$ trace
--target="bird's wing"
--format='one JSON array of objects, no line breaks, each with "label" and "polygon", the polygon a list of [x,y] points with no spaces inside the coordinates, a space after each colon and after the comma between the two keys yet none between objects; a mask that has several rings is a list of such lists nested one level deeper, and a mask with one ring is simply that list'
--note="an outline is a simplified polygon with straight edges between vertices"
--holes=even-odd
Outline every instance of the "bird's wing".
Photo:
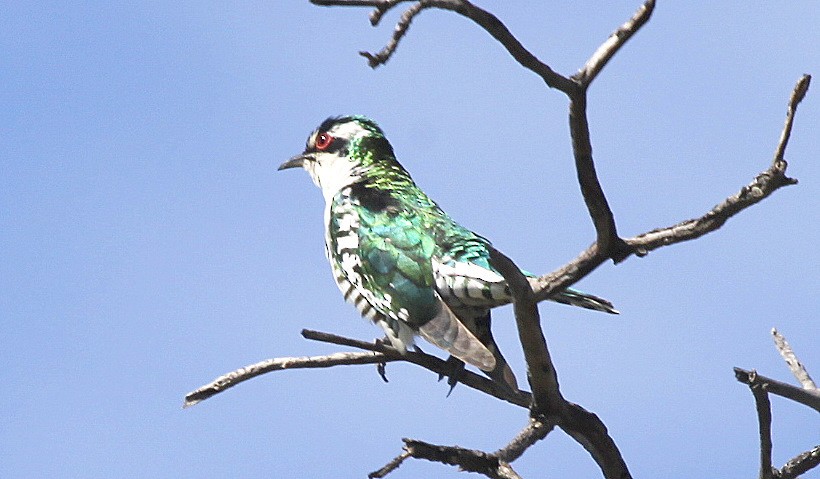
[{"label": "bird's wing", "polygon": [[417,332],[428,341],[464,361],[485,370],[492,370],[495,366],[494,356],[461,322],[458,318],[442,300],[435,288],[431,261],[436,249],[435,237],[430,234],[424,217],[419,215],[415,209],[393,206],[377,209],[359,208],[355,254],[358,258],[356,272],[347,276],[349,282],[360,290],[362,295],[372,308],[386,318],[384,322],[400,336],[400,331],[406,326]]},{"label": "bird's wing", "polygon": [[443,299],[456,311],[463,310],[465,315],[476,317],[481,316],[489,309],[509,302],[511,298],[506,281],[489,263],[488,241],[481,237],[457,225],[452,225],[447,228],[449,233],[440,239],[441,254],[433,260],[433,268],[436,287]]},{"label": "bird's wing", "polygon": [[[448,246],[443,247],[444,253],[433,268],[437,289],[444,300],[458,312],[461,308],[467,310],[467,314],[478,316],[485,310],[509,303],[512,299],[510,291],[505,279],[489,264],[489,253],[487,240],[462,228],[464,232],[458,242],[450,242]],[[603,298],[574,289],[568,288],[555,294],[548,299],[555,302],[614,314],[618,314],[612,303]],[[537,277],[524,271],[533,287],[537,285]]]},{"label": "bird's wing", "polygon": [[464,324],[493,355],[496,360],[496,367],[491,370],[485,370],[494,380],[507,384],[514,390],[518,390],[515,376],[494,340],[491,329],[490,308],[509,302],[509,292],[503,277],[490,267],[486,240],[458,226],[461,231],[442,241],[442,255],[432,258],[433,273],[438,293]]}]

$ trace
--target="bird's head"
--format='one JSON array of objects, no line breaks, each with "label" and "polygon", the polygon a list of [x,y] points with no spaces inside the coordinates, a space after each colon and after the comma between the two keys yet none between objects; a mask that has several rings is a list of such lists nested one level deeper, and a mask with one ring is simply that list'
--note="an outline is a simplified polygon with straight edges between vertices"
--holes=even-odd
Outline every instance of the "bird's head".
[{"label": "bird's head", "polygon": [[304,152],[293,157],[279,166],[279,170],[301,167],[309,172],[315,184],[321,188],[326,198],[332,198],[340,189],[361,181],[372,181],[377,182],[402,180],[412,182],[407,173],[396,160],[391,146],[380,128],[374,121],[362,116],[329,117],[308,137]]}]

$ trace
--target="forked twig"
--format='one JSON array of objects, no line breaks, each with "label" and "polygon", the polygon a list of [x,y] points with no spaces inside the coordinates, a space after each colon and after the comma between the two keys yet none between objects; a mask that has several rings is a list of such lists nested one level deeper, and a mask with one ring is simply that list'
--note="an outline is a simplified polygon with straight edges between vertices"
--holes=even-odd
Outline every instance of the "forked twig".
[{"label": "forked twig", "polygon": [[737,380],[750,386],[761,384],[768,393],[774,394],[794,401],[816,410],[820,413],[820,393],[816,390],[808,390],[761,375],[755,372],[739,368],[734,368],[735,375]]},{"label": "forked twig", "polygon": [[[701,217],[685,221],[672,226],[656,229],[624,240],[638,256],[644,256],[655,249],[695,239],[717,230],[730,218],[761,201],[782,187],[795,184],[797,180],[786,176],[787,162],[776,155],[770,166],[758,175],[750,184],[745,186],[736,194],[725,199]],[[558,269],[539,278],[533,288],[538,301],[542,301],[551,295],[568,287],[605,262],[609,257],[606,252],[600,250],[597,241],[582,252],[574,259]],[[796,84],[792,92],[788,106],[786,120],[776,152],[785,151],[789,138],[798,104],[803,99],[811,81],[811,75],[803,75]]]},{"label": "forked twig", "polygon": [[[769,393],[779,395],[813,408],[820,413],[820,392],[815,388],[806,388],[804,383],[802,388],[761,376],[755,370],[749,371],[738,368],[734,368],[736,379],[748,385],[755,399],[760,435],[760,479],[792,479],[820,464],[820,445],[798,455],[789,461],[779,470],[773,467],[771,457],[772,451],[771,428],[772,417]],[[776,347],[799,380],[805,379],[799,368],[795,367],[799,362],[783,336],[772,328]]]}]

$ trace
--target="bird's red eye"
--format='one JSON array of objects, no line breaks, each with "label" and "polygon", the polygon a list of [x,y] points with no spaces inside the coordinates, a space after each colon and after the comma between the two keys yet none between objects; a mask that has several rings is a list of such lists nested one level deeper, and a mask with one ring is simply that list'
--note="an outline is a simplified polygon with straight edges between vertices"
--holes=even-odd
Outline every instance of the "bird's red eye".
[{"label": "bird's red eye", "polygon": [[317,150],[326,150],[330,146],[333,141],[334,137],[327,133],[328,132],[324,132],[317,135],[315,146]]}]

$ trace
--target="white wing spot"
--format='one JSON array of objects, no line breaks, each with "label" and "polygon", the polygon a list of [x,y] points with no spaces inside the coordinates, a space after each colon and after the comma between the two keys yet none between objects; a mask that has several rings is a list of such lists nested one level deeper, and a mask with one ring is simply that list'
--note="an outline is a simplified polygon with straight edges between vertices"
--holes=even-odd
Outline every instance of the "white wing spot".
[{"label": "white wing spot", "polygon": [[358,248],[359,243],[358,239],[358,235],[354,233],[343,236],[337,238],[337,252],[340,253],[346,250],[352,250]]}]

